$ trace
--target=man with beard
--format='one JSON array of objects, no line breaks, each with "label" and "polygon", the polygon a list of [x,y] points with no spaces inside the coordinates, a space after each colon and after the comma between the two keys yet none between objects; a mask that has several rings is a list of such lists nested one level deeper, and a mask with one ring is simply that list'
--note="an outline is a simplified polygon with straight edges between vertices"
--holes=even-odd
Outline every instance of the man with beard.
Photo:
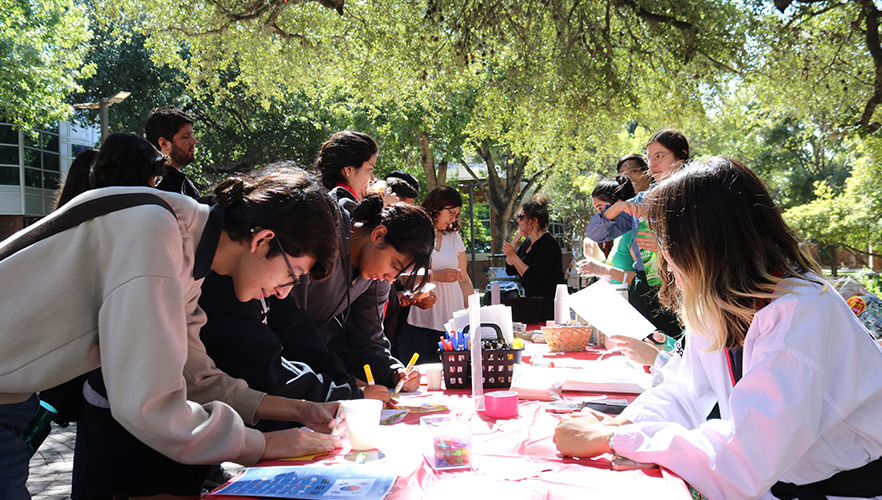
[{"label": "man with beard", "polygon": [[169,168],[167,173],[156,187],[162,190],[178,193],[197,199],[201,196],[194,184],[182,173],[182,168],[194,161],[195,146],[198,142],[193,136],[193,119],[187,114],[180,110],[173,107],[161,107],[150,112],[145,123],[145,136],[161,153],[169,158],[169,165],[174,168]]}]

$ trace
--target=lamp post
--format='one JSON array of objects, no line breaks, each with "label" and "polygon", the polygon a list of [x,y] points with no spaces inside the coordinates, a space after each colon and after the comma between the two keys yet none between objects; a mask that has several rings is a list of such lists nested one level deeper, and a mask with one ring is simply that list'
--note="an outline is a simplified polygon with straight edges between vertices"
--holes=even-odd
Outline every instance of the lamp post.
[{"label": "lamp post", "polygon": [[121,102],[131,95],[131,93],[126,91],[121,91],[110,97],[100,98],[98,102],[74,104],[73,107],[79,109],[100,109],[101,138],[102,142],[105,140],[108,134],[108,109],[110,105]]}]

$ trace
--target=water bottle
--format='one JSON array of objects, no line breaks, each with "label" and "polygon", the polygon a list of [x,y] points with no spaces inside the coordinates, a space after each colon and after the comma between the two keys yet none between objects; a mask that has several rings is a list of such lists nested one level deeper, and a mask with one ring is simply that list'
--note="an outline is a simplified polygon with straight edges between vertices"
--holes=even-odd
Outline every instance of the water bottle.
[{"label": "water bottle", "polygon": [[29,452],[29,456],[32,457],[51,431],[51,423],[54,417],[59,413],[52,405],[45,401],[41,401],[36,415],[25,430],[22,437],[26,444]]}]

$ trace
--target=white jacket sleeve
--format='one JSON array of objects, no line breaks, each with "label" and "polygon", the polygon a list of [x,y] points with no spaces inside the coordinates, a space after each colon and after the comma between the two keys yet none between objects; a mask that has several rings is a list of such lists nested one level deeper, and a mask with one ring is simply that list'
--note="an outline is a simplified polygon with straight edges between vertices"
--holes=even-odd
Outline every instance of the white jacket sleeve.
[{"label": "white jacket sleeve", "polygon": [[632,422],[652,421],[657,422],[674,422],[689,428],[694,428],[702,423],[715,404],[716,399],[698,356],[699,350],[696,346],[692,336],[687,332],[686,345],[682,356],[676,355],[663,367],[664,382],[642,394],[624,410],[621,416]]}]

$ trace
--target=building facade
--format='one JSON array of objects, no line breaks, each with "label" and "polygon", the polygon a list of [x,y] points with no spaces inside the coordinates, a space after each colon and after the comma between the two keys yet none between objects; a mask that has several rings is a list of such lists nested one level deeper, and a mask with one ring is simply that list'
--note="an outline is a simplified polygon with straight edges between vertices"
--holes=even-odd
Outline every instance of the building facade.
[{"label": "building facade", "polygon": [[79,152],[92,147],[99,142],[100,132],[97,127],[78,128],[68,122],[60,122],[56,127],[28,132],[16,130],[12,124],[0,123],[0,240],[33,223],[51,211],[54,200],[55,192],[73,160]]}]

